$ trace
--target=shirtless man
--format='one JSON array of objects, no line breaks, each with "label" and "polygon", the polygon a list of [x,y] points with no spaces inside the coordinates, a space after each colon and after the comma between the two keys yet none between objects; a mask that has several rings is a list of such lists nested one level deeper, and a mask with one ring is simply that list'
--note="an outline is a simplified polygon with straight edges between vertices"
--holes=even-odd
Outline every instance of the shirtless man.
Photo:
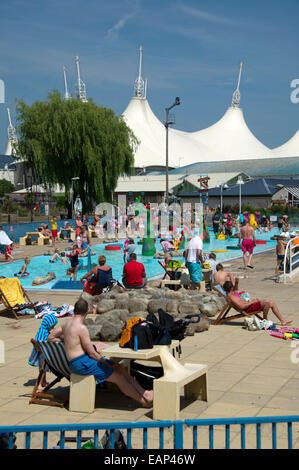
[{"label": "shirtless man", "polygon": [[[255,235],[253,227],[249,224],[249,220],[243,224],[243,225],[240,231],[238,247],[241,245],[243,254],[243,258],[244,268],[246,270],[248,266],[249,268],[253,269],[251,262],[253,254],[253,250],[256,245],[256,242]],[[248,261],[246,255],[248,251]],[[241,238],[242,240],[242,245],[241,242]]]},{"label": "shirtless man", "polygon": [[83,299],[79,299],[74,306],[74,316],[68,320],[61,326],[56,327],[49,335],[47,341],[50,342],[55,342],[59,341],[63,338],[66,353],[69,363],[71,371],[79,375],[94,375],[98,383],[105,381],[115,383],[124,394],[135,400],[145,407],[151,407],[153,403],[153,391],[147,391],[142,388],[134,378],[130,376],[124,367],[102,357],[100,351],[109,346],[102,343],[98,343],[94,346],[92,345],[87,327],[83,324],[88,312],[88,303]]},{"label": "shirtless man", "polygon": [[234,278],[232,272],[226,271],[221,263],[218,263],[216,267],[216,272],[213,277],[214,279],[214,287],[216,287],[221,292],[225,295],[227,294],[226,293],[223,288],[225,282],[229,280],[232,283],[234,292],[238,290],[239,278],[239,277]]},{"label": "shirtless man", "polygon": [[269,310],[271,307],[273,314],[280,320],[281,325],[285,326],[293,322],[289,320],[284,319],[280,313],[276,304],[272,301],[268,299],[262,300],[257,299],[257,298],[250,301],[246,301],[236,296],[231,281],[226,281],[223,287],[226,293],[227,297],[229,297],[233,304],[240,309],[244,310],[248,313],[259,312],[263,312],[263,319],[267,320]]}]

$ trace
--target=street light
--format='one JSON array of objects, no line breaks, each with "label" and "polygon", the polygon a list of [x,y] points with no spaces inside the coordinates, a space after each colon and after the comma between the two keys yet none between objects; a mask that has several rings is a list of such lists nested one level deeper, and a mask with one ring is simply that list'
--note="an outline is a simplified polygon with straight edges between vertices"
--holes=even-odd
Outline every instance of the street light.
[{"label": "street light", "polygon": [[174,121],[169,121],[169,111],[174,107],[180,105],[180,98],[176,96],[175,101],[172,106],[165,108],[166,114],[165,126],[166,130],[166,203],[168,207],[168,204],[168,158],[168,128],[170,124],[174,124]]},{"label": "street light", "polygon": [[237,183],[239,186],[239,213],[241,216],[241,185],[245,183],[244,182],[241,175],[239,175],[237,182]]},{"label": "street light", "polygon": [[217,187],[220,187],[220,209],[222,215],[223,209],[223,189],[228,189],[229,186],[226,183],[224,184],[217,185]]},{"label": "street light", "polygon": [[71,196],[72,194],[71,201],[71,215],[73,220],[73,209],[74,203],[73,198],[74,200],[73,195],[73,181],[81,179],[78,177],[73,177],[71,180]]}]

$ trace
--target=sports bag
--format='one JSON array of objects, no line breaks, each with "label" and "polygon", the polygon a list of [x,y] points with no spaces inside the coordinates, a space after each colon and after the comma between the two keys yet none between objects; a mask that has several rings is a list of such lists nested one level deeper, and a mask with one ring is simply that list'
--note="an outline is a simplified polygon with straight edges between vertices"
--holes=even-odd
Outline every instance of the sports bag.
[{"label": "sports bag", "polygon": [[139,317],[134,317],[126,321],[122,329],[122,332],[120,340],[120,347],[124,347],[134,349],[136,345],[138,349],[149,349],[153,348],[153,339],[150,328],[147,322],[143,319]]},{"label": "sports bag", "polygon": [[121,332],[120,342],[119,343],[120,347],[128,347],[127,345],[129,344],[131,337],[131,330],[134,325],[141,322],[141,321],[145,321],[141,318],[136,316],[126,321],[123,326]]}]

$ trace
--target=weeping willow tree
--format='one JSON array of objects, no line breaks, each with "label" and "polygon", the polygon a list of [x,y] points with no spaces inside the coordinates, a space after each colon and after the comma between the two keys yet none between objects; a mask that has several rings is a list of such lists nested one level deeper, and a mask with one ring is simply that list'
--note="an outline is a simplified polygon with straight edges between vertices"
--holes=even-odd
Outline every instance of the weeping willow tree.
[{"label": "weeping willow tree", "polygon": [[17,121],[18,141],[16,149],[17,155],[24,159],[27,167],[31,168],[37,179],[50,187],[56,184],[64,186],[66,195],[70,194],[73,177],[80,177],[74,183],[75,192],[79,195],[83,205],[83,213],[89,212],[98,202],[110,202],[119,176],[131,174],[134,163],[134,154],[138,141],[121,117],[117,116],[113,110],[97,105],[91,100],[87,102],[82,102],[75,99],[64,100],[58,91],[54,90],[43,102],[35,102],[30,106],[22,101],[17,101]]}]

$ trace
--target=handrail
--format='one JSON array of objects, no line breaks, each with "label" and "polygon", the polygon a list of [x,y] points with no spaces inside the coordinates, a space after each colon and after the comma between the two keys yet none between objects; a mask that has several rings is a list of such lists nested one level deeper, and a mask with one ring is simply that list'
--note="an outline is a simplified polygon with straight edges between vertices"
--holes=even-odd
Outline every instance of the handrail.
[{"label": "handrail", "polygon": [[[299,250],[297,253],[296,249],[299,248],[299,238],[297,235],[295,238],[291,238],[288,242],[285,251],[284,259],[283,276],[283,281],[285,282],[288,280],[292,280],[293,275],[298,273],[299,275]],[[297,241],[295,245],[295,243],[296,239]]]},{"label": "handrail", "polygon": [[[100,430],[110,430],[110,449],[114,448],[116,430],[126,431],[127,445],[128,449],[132,449],[132,434],[133,430],[143,431],[139,436],[139,440],[145,450],[149,449],[149,429],[156,429],[158,433],[159,449],[165,449],[165,430],[168,429],[167,438],[172,429],[173,449],[184,449],[184,437],[188,437],[188,448],[196,449],[204,447],[204,440],[198,436],[198,428],[207,428],[208,444],[209,449],[217,448],[215,444],[215,429],[217,425],[217,443],[218,447],[229,449],[231,445],[231,438],[236,437],[236,432],[231,433],[231,426],[239,426],[240,449],[246,449],[246,425],[256,425],[256,436],[255,443],[256,449],[262,449],[263,433],[262,425],[270,424],[272,429],[271,440],[273,449],[277,449],[280,443],[279,439],[286,440],[289,449],[293,448],[294,441],[293,424],[299,422],[299,415],[289,415],[291,416],[225,418],[215,419],[188,419],[184,421],[161,421],[122,423],[101,423],[79,424],[35,425],[0,426],[0,434],[6,434],[10,449],[14,449],[14,437],[20,433],[25,433],[25,449],[31,449],[31,433],[35,433],[35,441],[38,433],[42,433],[41,440],[43,450],[48,448],[50,432],[60,433],[59,446],[62,450],[67,442],[75,442],[78,450],[86,439],[82,435],[83,431],[93,431],[94,435],[92,439],[94,443],[94,447],[98,447]],[[65,433],[72,431],[77,433],[77,438],[68,438]],[[278,425],[286,424],[286,431],[279,432]],[[223,438],[219,442],[219,433],[222,428]],[[192,447],[190,447],[190,429],[192,433]],[[264,435],[269,439],[268,426]],[[155,445],[157,445],[157,438],[154,439]],[[285,448],[285,441],[281,444]],[[252,447],[252,441],[248,448]],[[19,441],[17,440],[19,449]]]}]

